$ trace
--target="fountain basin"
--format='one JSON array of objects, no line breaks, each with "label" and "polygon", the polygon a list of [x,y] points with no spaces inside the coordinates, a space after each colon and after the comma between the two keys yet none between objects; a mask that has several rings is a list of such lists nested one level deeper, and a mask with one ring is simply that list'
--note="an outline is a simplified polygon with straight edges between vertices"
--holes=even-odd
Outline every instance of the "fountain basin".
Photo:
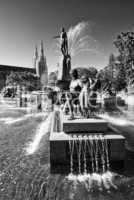
[{"label": "fountain basin", "polygon": [[[83,144],[86,141],[84,140],[89,140],[89,135],[85,134],[81,135],[83,136],[76,137],[76,134],[74,138],[73,139],[72,134],[69,135],[64,132],[52,132],[50,136],[50,169],[51,173],[65,173],[65,174],[70,172],[70,165],[69,146],[69,141],[77,140],[78,142],[80,139]],[[124,167],[125,153],[125,139],[122,135],[111,134],[107,135],[104,135],[104,140],[107,140],[108,146],[108,154],[111,167],[114,171],[114,166],[116,171],[119,165],[122,169]],[[96,139],[100,140],[101,139],[97,138],[91,136],[92,134],[90,133],[90,140],[91,140],[95,141]],[[91,158],[88,156],[87,161],[88,159],[89,166],[90,164]],[[74,152],[74,154],[74,160],[76,157]]]},{"label": "fountain basin", "polygon": [[[66,118],[68,117],[61,115],[56,111],[54,115],[50,137],[50,172],[58,174],[66,174],[70,173],[70,169],[73,168],[73,173],[84,173],[86,168],[86,172],[99,172],[101,173],[105,171],[110,169],[115,170],[120,170],[124,168],[125,154],[125,138],[115,130],[111,128],[105,120],[93,118],[91,119],[81,119],[77,118],[71,121]],[[59,116],[61,117],[59,120]],[[71,159],[73,160],[71,163]]]}]

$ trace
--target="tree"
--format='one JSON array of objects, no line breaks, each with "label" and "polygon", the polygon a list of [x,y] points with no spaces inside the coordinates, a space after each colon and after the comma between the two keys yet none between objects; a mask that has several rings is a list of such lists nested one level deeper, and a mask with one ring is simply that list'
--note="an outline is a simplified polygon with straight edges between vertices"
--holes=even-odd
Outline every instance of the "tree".
[{"label": "tree", "polygon": [[89,72],[87,68],[79,67],[78,68],[74,68],[78,71],[78,75],[80,79],[83,75],[85,75],[89,76]]},{"label": "tree", "polygon": [[120,91],[126,88],[127,84],[126,79],[126,73],[125,69],[123,65],[119,65],[119,68],[118,73],[115,80],[115,87],[116,91]]},{"label": "tree", "polygon": [[95,77],[96,73],[97,73],[97,69],[94,67],[85,68],[83,67],[78,67],[80,68],[76,68],[78,72],[79,78],[81,78],[81,76],[85,75],[89,77]]},{"label": "tree", "polygon": [[20,85],[22,87],[24,86],[27,90],[31,91],[35,90],[39,90],[41,87],[39,78],[34,74],[30,72],[11,72],[7,77],[6,84],[9,85],[13,86],[14,85]]},{"label": "tree", "polygon": [[128,82],[130,82],[130,79],[134,78],[133,68],[134,64],[134,32],[121,32],[123,33],[119,34],[114,42],[114,44],[118,50],[119,51],[119,55],[118,57],[120,62],[124,67],[126,73],[127,81]]},{"label": "tree", "polygon": [[111,66],[115,64],[115,57],[113,53],[111,53],[109,57],[109,66]]},{"label": "tree", "polygon": [[49,81],[48,79],[49,84],[55,85],[56,81],[57,81],[58,77],[57,78],[58,74],[56,70],[55,72],[51,72],[49,75],[49,79],[48,77]]},{"label": "tree", "polygon": [[96,75],[98,71],[97,70],[95,67],[90,67],[88,68],[89,74],[89,76],[94,78]]},{"label": "tree", "polygon": [[3,71],[0,72],[0,90],[4,88],[3,87],[7,86],[5,84],[6,82],[7,72],[3,70]]}]

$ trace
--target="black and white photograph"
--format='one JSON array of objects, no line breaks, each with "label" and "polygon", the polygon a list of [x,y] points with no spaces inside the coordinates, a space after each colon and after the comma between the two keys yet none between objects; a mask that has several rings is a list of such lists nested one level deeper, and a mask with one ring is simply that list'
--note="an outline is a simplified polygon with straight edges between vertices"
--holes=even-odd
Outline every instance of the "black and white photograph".
[{"label": "black and white photograph", "polygon": [[8,0],[0,0],[0,200],[134,200],[134,195],[134,0],[128,0]]}]

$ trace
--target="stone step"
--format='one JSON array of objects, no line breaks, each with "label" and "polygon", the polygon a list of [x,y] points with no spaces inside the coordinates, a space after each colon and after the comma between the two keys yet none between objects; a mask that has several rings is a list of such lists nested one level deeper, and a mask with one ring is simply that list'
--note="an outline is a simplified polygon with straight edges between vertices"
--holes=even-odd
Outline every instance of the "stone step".
[{"label": "stone step", "polygon": [[99,132],[103,133],[107,132],[108,128],[108,122],[106,122],[106,121],[102,119],[90,118],[88,119],[76,118],[73,120],[69,120],[67,116],[63,116],[63,131],[67,133],[101,133]]}]

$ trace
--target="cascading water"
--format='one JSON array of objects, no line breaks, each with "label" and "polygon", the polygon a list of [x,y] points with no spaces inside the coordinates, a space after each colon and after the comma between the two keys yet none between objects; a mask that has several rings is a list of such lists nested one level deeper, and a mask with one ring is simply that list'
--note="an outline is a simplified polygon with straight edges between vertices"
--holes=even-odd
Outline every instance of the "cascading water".
[{"label": "cascading water", "polygon": [[[68,174],[65,178],[63,182],[63,187],[68,185],[68,186],[73,188],[70,192],[73,197],[74,194],[76,189],[78,192],[81,187],[86,193],[93,192],[94,190],[101,191],[106,189],[109,193],[111,188],[117,189],[117,187],[114,181],[115,181],[116,174],[110,171],[109,160],[109,144],[105,135],[100,134],[82,133],[78,133],[78,132],[73,134],[64,132],[63,119],[62,112],[60,109],[56,110],[55,109],[53,121],[54,124],[53,129],[53,133],[58,132],[56,133],[59,138],[61,133],[62,139],[64,134],[66,135],[65,137],[66,142],[64,144],[66,155],[65,160],[64,159],[65,165],[60,168],[64,167]],[[60,162],[58,166],[59,168],[61,163]],[[57,165],[53,166],[57,168]],[[63,153],[60,149],[61,153]]]},{"label": "cascading water", "polygon": [[109,170],[109,165],[108,146],[107,142],[106,137],[100,134],[98,135],[88,135],[90,136],[84,135],[75,135],[69,136],[69,145],[70,165],[70,172],[71,174],[76,173],[80,174],[92,173],[104,173]]},{"label": "cascading water", "polygon": [[88,192],[92,191],[96,186],[101,192],[104,188],[108,191],[112,188],[117,189],[117,187],[114,183],[114,177],[117,175],[111,172],[110,171],[109,159],[108,150],[108,142],[104,135],[99,134],[97,135],[75,135],[77,134],[69,136],[69,145],[70,165],[70,173],[67,177],[67,180],[70,181],[70,185],[72,182],[76,185],[83,184],[85,188]]}]

